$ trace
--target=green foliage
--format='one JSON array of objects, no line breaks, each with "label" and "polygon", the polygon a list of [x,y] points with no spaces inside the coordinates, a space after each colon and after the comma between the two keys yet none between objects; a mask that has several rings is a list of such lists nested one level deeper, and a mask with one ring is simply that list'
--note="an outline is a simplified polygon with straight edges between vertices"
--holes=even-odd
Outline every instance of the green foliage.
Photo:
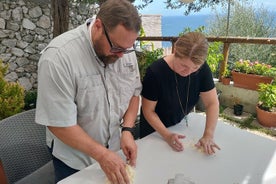
[{"label": "green foliage", "polygon": [[[150,45],[150,49],[153,50],[154,50],[154,46],[153,42],[147,41],[140,41],[140,47],[143,49],[145,49],[149,47]],[[146,34],[143,27],[141,27],[139,34],[140,37],[146,37]]]},{"label": "green foliage", "polygon": [[184,30],[178,34],[180,35],[178,36],[181,36],[185,34],[185,33],[192,32],[199,32],[203,33],[205,29],[205,27],[203,26],[199,26],[199,27],[193,30],[189,27],[184,28]]},{"label": "green foliage", "polygon": [[9,82],[5,81],[4,76],[8,66],[6,66],[2,64],[2,60],[0,60],[0,107],[0,119],[3,119],[10,116],[15,114],[21,112],[24,106],[24,89],[19,83]]},{"label": "green foliage", "polygon": [[272,67],[270,65],[263,63],[257,62],[259,61],[252,62],[249,60],[242,60],[242,59],[234,63],[233,71],[234,70],[238,72],[249,74],[261,75],[271,77],[275,77],[276,75],[276,68]]},{"label": "green foliage", "polygon": [[275,82],[271,84],[267,84],[261,83],[260,82],[259,87],[258,91],[259,95],[258,101],[259,99],[259,107],[263,109],[264,110],[272,112],[276,112],[276,82]]},{"label": "green foliage", "polygon": [[231,76],[231,72],[227,67],[222,74],[222,77],[226,78],[230,78]]},{"label": "green foliage", "polygon": [[[140,41],[140,46],[141,52],[139,51],[136,52],[137,57],[138,61],[139,70],[141,79],[142,80],[146,72],[146,69],[155,61],[163,56],[163,54],[164,50],[162,48],[156,49],[154,49],[154,45],[152,42],[146,41]],[[143,26],[140,30],[139,36],[142,37],[146,36]]]},{"label": "green foliage", "polygon": [[207,62],[213,74],[213,76],[217,76],[217,69],[219,64],[223,59],[223,55],[221,51],[221,48],[223,44],[222,42],[212,42],[209,46],[207,58]]},{"label": "green foliage", "polygon": [[[229,25],[228,36],[235,37],[248,37],[252,38],[257,37],[275,37],[276,35],[275,18],[275,14],[274,14],[261,6],[257,8],[254,6],[252,1],[246,1],[242,0],[241,3],[236,0],[234,0],[230,11]],[[233,43],[230,45],[229,62],[233,63],[241,58],[247,58],[253,61],[257,60],[262,61],[273,66],[276,66],[276,45],[254,44],[245,44]],[[226,36],[227,12],[227,7],[223,7],[226,9],[223,12],[221,9],[213,16],[215,17],[210,17],[208,24],[206,28],[207,35],[214,36]]]},{"label": "green foliage", "polygon": [[34,90],[32,91],[27,91],[25,94],[24,102],[25,104],[24,109],[27,110],[31,109],[36,108],[37,92],[38,91]]},{"label": "green foliage", "polygon": [[[168,0],[164,1],[166,8],[171,9],[177,9],[185,7],[184,8],[184,14],[187,15],[191,13],[192,12],[198,12],[202,9],[204,8],[213,7],[216,5],[222,4],[227,4],[228,2],[228,0],[196,0],[191,3],[184,3],[179,0]],[[158,1],[156,0],[142,0],[142,4],[141,2],[138,6],[137,5],[138,9],[142,9],[153,1]]]},{"label": "green foliage", "polygon": [[141,78],[142,80],[144,76],[148,67],[149,66],[155,61],[163,56],[163,49],[161,48],[156,49],[151,51],[149,50],[143,50],[143,52],[137,52],[138,64]]},{"label": "green foliage", "polygon": [[[187,15],[191,13],[192,12],[198,12],[202,9],[204,8],[213,7],[220,4],[223,5],[227,4],[228,2],[228,0],[201,0],[195,1],[191,3],[184,3],[178,0],[168,0],[164,1],[164,6],[168,9],[178,9],[184,7],[184,14]],[[154,1],[158,1],[156,0],[140,0],[142,1],[134,0],[127,0],[133,3],[135,2],[139,2],[137,3],[135,3],[136,8],[139,10],[144,8]],[[91,4],[96,3],[100,5],[101,4],[107,0],[69,0],[69,2],[76,2],[89,3]],[[247,1],[249,0],[245,0]]]}]

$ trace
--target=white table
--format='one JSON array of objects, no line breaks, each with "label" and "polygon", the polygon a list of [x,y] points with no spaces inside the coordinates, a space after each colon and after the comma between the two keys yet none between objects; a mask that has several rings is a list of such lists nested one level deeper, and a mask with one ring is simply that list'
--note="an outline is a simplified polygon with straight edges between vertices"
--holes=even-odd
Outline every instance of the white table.
[{"label": "white table", "polygon": [[[156,132],[142,139],[137,140],[138,150],[138,156],[136,170],[135,184],[167,184],[169,178],[174,178],[177,173],[182,173],[197,184],[276,184],[276,141],[271,139],[248,132],[220,121],[218,123],[215,135],[215,141],[222,149],[214,155],[208,156],[199,151],[193,146],[202,135],[205,123],[205,116],[200,114],[192,113],[189,116],[189,125],[188,129],[183,122],[170,128],[172,131],[184,134],[186,137],[183,141],[185,148],[184,152],[174,152],[161,138]],[[76,183],[87,184],[105,184],[105,176],[98,163],[96,163],[61,181],[57,184],[72,184]]]}]

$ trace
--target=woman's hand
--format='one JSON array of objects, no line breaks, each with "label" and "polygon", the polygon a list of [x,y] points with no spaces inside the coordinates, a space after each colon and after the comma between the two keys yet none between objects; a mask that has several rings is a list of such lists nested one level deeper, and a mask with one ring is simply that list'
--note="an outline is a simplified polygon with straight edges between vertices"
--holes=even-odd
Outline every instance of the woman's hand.
[{"label": "woman's hand", "polygon": [[170,135],[165,138],[165,140],[173,149],[174,150],[180,152],[178,151],[183,151],[184,149],[184,147],[181,141],[180,140],[180,139],[184,139],[186,137],[183,135],[172,133]]},{"label": "woman's hand", "polygon": [[201,148],[203,148],[203,150],[206,154],[211,155],[215,153],[215,149],[221,150],[220,149],[220,147],[214,142],[212,138],[204,137],[202,137],[195,145],[196,147],[200,149]]}]

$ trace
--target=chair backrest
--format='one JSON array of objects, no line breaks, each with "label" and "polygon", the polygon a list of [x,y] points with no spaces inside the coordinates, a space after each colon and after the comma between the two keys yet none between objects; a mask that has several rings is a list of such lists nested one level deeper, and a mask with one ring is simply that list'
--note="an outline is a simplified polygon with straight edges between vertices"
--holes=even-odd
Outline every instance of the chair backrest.
[{"label": "chair backrest", "polygon": [[0,160],[2,161],[4,169],[8,179],[9,183],[13,183],[30,174],[51,160],[52,158],[48,150],[46,143],[46,127],[42,125],[35,123],[35,108],[27,111],[17,114],[7,118],[0,121]]}]

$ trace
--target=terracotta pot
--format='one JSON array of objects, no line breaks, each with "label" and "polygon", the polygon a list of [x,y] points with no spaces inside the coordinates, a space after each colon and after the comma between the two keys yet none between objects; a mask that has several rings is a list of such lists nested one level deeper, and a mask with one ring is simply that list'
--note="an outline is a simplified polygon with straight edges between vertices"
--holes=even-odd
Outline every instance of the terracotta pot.
[{"label": "terracotta pot", "polygon": [[256,107],[257,118],[260,124],[266,127],[276,127],[276,112],[270,112],[263,110],[258,107],[258,104]]},{"label": "terracotta pot", "polygon": [[253,90],[257,90],[259,86],[258,87],[259,83],[271,83],[273,79],[272,77],[268,77],[259,75],[248,74],[232,71],[232,77],[234,84],[235,87],[238,87]]},{"label": "terracotta pot", "polygon": [[229,85],[231,80],[231,78],[227,78],[223,77],[221,79],[222,84],[227,85]]}]

